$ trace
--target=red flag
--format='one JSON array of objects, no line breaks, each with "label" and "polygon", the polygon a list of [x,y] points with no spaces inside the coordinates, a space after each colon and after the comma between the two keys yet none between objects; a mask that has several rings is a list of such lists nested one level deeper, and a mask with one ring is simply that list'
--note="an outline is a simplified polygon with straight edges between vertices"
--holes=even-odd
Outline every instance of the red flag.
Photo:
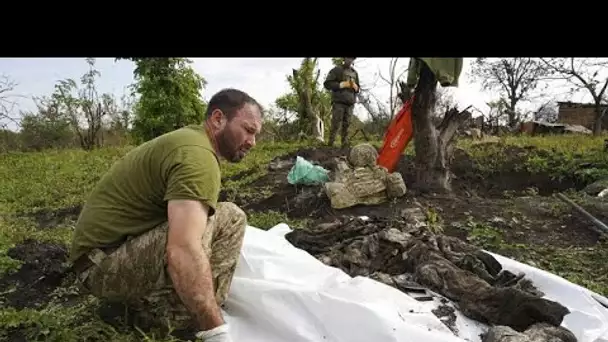
[{"label": "red flag", "polygon": [[399,112],[391,122],[385,134],[383,144],[377,159],[377,164],[386,168],[390,172],[394,172],[401,156],[413,136],[412,109],[414,95],[404,103],[404,104]]}]

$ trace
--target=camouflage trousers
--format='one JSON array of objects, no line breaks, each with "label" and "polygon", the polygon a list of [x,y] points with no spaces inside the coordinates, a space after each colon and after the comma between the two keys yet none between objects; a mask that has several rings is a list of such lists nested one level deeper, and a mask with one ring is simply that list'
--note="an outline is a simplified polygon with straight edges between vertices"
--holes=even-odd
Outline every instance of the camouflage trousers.
[{"label": "camouflage trousers", "polygon": [[349,105],[338,103],[333,103],[332,108],[332,112],[331,125],[329,135],[329,146],[333,146],[335,141],[336,135],[338,131],[338,128],[341,128],[341,143],[342,147],[347,147],[349,142],[348,141],[348,130],[350,123],[351,115],[352,117],[354,105]]},{"label": "camouflage trousers", "polygon": [[[95,264],[80,275],[81,284],[86,291],[99,298],[125,304],[135,311],[138,321],[145,325],[185,329],[192,328],[192,319],[190,314],[182,303],[172,285],[171,279],[167,271],[166,248],[168,224],[164,223],[149,231],[126,242],[110,254],[99,256],[100,250],[96,250],[94,258],[89,255]],[[240,254],[247,220],[246,214],[235,204],[228,202],[220,202],[217,207],[216,214],[209,218],[209,223],[202,239],[203,247],[210,259],[216,299],[219,305],[223,304],[227,297]]]}]

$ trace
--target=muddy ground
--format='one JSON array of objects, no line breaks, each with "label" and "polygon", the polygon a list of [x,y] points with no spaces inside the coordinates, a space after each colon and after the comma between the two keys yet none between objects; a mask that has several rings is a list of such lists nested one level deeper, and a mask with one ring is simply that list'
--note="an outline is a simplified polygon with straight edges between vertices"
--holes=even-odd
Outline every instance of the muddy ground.
[{"label": "muddy ground", "polygon": [[[270,197],[256,199],[237,197],[235,201],[248,211],[280,211],[295,219],[311,219],[316,223],[333,221],[343,215],[371,215],[388,217],[399,216],[403,209],[419,204],[437,213],[447,234],[464,238],[467,233],[461,226],[468,220],[487,222],[498,228],[503,228],[508,242],[544,244],[556,246],[589,246],[596,243],[600,235],[593,230],[593,225],[551,195],[569,189],[581,190],[586,184],[568,180],[557,181],[544,174],[530,174],[524,171],[516,171],[515,166],[525,149],[513,147],[507,154],[513,157],[513,168],[501,171],[490,177],[484,177],[477,173],[471,159],[461,150],[456,151],[452,170],[454,174],[453,194],[419,194],[410,188],[414,176],[411,158],[403,157],[398,167],[408,188],[408,192],[403,198],[375,206],[359,206],[338,210],[333,209],[319,187],[294,186],[287,183],[287,173],[298,155],[333,172],[336,157],[344,156],[348,151],[337,149],[302,150],[273,160],[267,175],[255,181],[250,187],[269,190]],[[608,211],[601,206],[585,208],[600,220],[608,221]]]},{"label": "muddy ground", "polygon": [[[248,186],[248,196],[236,194],[235,202],[247,212],[279,211],[294,219],[309,219],[314,224],[334,221],[343,215],[391,217],[402,215],[404,209],[419,205],[435,214],[447,235],[465,238],[469,234],[465,226],[471,222],[481,222],[490,224],[504,233],[505,242],[555,246],[592,246],[598,241],[600,234],[592,230],[593,225],[550,194],[572,188],[580,191],[585,185],[571,180],[553,181],[545,174],[531,174],[513,169],[507,169],[485,178],[475,171],[474,163],[463,151],[457,150],[452,168],[455,177],[453,181],[454,192],[450,195],[418,194],[410,188],[413,177],[410,158],[403,157],[398,167],[408,187],[408,192],[403,198],[375,206],[360,206],[339,210],[332,209],[319,187],[294,186],[287,183],[287,175],[296,157],[300,156],[333,171],[336,157],[346,156],[347,150],[324,148],[319,149],[306,149],[277,158],[270,163],[268,173]],[[28,240],[8,251],[10,257],[25,262],[19,271],[0,278],[0,298],[4,305],[20,308],[39,308],[48,301],[54,288],[69,282],[64,263],[66,259],[66,247]],[[55,212],[44,211],[33,214],[41,229],[51,229],[65,220],[73,220],[77,218],[81,207],[71,207]],[[608,223],[608,209],[600,207],[586,208],[601,220]],[[515,148],[507,154],[513,157],[513,165],[520,161],[516,159],[526,150]],[[269,196],[251,196],[251,193],[269,193]],[[538,193],[530,193],[530,187],[535,187]],[[443,316],[450,316],[448,312],[437,312]],[[226,199],[226,193],[221,193],[220,200]],[[242,174],[231,177],[235,179],[247,175]],[[505,191],[510,191],[511,195],[505,195]]]}]

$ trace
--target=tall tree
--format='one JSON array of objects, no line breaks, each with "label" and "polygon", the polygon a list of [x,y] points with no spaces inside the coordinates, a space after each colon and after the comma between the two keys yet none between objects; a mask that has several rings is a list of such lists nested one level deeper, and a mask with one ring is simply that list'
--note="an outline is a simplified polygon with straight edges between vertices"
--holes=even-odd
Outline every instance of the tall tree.
[{"label": "tall tree", "polygon": [[601,135],[602,129],[602,121],[606,111],[601,104],[608,103],[607,95],[608,79],[608,73],[606,72],[608,65],[608,59],[604,58],[542,58],[542,62],[556,73],[557,77],[566,81],[573,86],[572,93],[583,91],[587,91],[592,98],[595,106],[595,118],[593,128],[593,135]]},{"label": "tall tree", "polygon": [[290,92],[276,99],[275,103],[277,107],[286,111],[297,113],[297,124],[301,131],[309,134],[314,133],[317,127],[316,124],[316,117],[323,121],[326,128],[329,124],[331,112],[331,99],[330,95],[319,83],[320,72],[317,58],[304,58],[301,63],[299,69],[293,69],[291,75],[286,76],[291,89]]},{"label": "tall tree", "polygon": [[186,58],[118,58],[132,60],[136,65],[134,72],[136,83],[133,88],[139,97],[134,109],[134,116],[132,133],[134,138],[139,141],[149,140],[168,132],[190,124],[200,124],[204,119],[204,114],[206,110],[206,103],[202,100],[201,92],[207,82],[189,65],[193,62]]},{"label": "tall tree", "polygon": [[[453,152],[453,139],[458,128],[465,122],[471,118],[471,113],[467,110],[459,111],[455,106],[446,112],[440,124],[436,125],[433,119],[433,113],[436,102],[436,92],[438,84],[438,80],[434,73],[422,60],[412,61],[420,66],[418,80],[413,93],[412,116],[412,121],[414,132],[414,141],[415,153],[414,166],[416,173],[415,188],[424,192],[434,191],[439,192],[451,192],[451,180],[450,163]],[[401,91],[399,95],[405,103],[412,91],[405,82],[400,82]],[[409,67],[418,69],[412,62]]]},{"label": "tall tree", "polygon": [[542,81],[551,73],[549,68],[539,60],[528,58],[516,57],[518,58],[503,58],[491,60],[487,58],[477,58],[473,64],[472,69],[473,78],[481,82],[483,90],[494,90],[498,92],[506,105],[506,114],[508,118],[508,125],[513,128],[521,119],[521,115],[516,106],[521,102],[529,100]]}]

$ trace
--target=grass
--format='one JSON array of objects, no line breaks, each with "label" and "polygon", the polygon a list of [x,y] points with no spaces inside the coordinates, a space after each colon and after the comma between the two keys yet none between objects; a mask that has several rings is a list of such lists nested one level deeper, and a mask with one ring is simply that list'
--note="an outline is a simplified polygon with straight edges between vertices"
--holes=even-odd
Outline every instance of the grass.
[{"label": "grass", "polygon": [[[5,255],[9,249],[27,238],[69,244],[73,222],[64,222],[54,229],[40,229],[33,214],[42,211],[50,211],[82,204],[100,176],[131,147],[117,148],[104,148],[90,152],[78,150],[58,150],[41,153],[10,153],[0,155],[0,257],[0,274],[15,271],[21,263]],[[506,158],[498,158],[514,147],[536,146],[536,150],[523,155],[517,167],[536,172],[547,172],[553,177],[563,177],[573,174],[582,179],[593,180],[608,175],[608,154],[602,151],[604,137],[559,136],[539,138],[504,138],[497,144],[475,145],[469,140],[460,141],[458,145],[470,153],[480,172],[492,173],[504,168]],[[0,338],[12,328],[25,327],[29,340],[66,341],[92,339],[119,341],[140,341],[143,333],[135,331],[119,331],[100,320],[95,311],[99,304],[94,298],[83,298],[79,302],[66,306],[52,303],[42,310],[18,310],[3,306],[0,310]],[[504,242],[501,232],[486,224],[471,222],[467,227],[472,242],[484,247],[514,251],[513,255],[525,262],[530,262],[598,292],[607,293],[606,266],[597,267],[608,258],[606,245],[589,248],[553,249],[549,247],[511,245]],[[241,164],[222,164],[224,190],[228,192],[254,196],[264,195],[269,189],[254,190],[247,185],[265,174],[268,162],[277,156],[316,144],[307,142],[295,143],[260,143]],[[307,222],[291,220],[283,213],[270,210],[262,213],[248,213],[250,224],[260,227],[271,227],[281,221],[297,227]],[[55,294],[58,301],[70,288],[59,288]],[[435,212],[428,212],[429,221],[442,222]],[[148,336],[148,341],[171,341]],[[580,166],[585,163],[593,165],[582,172]],[[413,143],[404,153],[413,155]]]},{"label": "grass", "polygon": [[510,257],[520,262],[548,271],[600,294],[608,295],[608,270],[604,262],[608,257],[608,239],[604,238],[596,245],[591,247],[580,247],[576,246],[566,247],[556,247],[548,245],[535,245],[507,242],[504,230],[498,228],[488,222],[481,222],[470,218],[462,228],[466,230],[468,242],[476,245],[486,250]]},{"label": "grass", "polygon": [[[604,140],[606,136],[593,137],[578,135],[553,135],[555,136],[533,137],[526,136],[520,137],[507,137],[494,144],[476,144],[470,140],[464,140],[460,142],[459,147],[463,148],[469,152],[476,163],[478,170],[485,174],[489,174],[510,169],[514,171],[527,171],[531,173],[546,173],[553,179],[558,180],[566,178],[572,178],[577,181],[588,182],[608,177],[608,154],[604,150]],[[511,155],[516,152],[515,147],[526,150],[526,152],[516,156]],[[519,159],[517,163],[511,166],[506,163],[512,163],[514,159]],[[588,163],[591,167],[581,168]],[[501,159],[496,156],[503,156]]]}]

